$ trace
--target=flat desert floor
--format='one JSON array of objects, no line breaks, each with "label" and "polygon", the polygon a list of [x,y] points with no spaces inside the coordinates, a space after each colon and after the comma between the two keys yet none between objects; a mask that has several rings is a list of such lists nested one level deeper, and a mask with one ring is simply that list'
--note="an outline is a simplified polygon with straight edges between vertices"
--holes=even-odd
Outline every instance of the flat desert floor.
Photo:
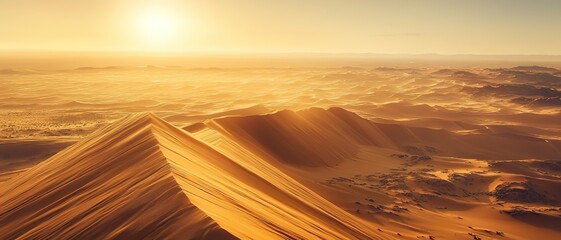
[{"label": "flat desert floor", "polygon": [[230,238],[255,239],[292,238],[315,239],[561,239],[561,69],[537,66],[462,68],[421,67],[411,68],[372,67],[308,68],[230,68],[116,67],[49,70],[0,69],[0,238],[174,238],[181,237],[225,239]]}]

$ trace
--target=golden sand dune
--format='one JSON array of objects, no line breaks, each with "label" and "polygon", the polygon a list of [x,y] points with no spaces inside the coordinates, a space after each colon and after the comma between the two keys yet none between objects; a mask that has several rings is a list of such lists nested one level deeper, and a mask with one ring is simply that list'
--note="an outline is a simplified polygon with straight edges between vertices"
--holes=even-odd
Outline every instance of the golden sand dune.
[{"label": "golden sand dune", "polygon": [[125,118],[97,131],[85,139],[3,184],[0,193],[0,232],[4,239],[23,238],[61,239],[66,238],[212,238],[216,239],[239,238],[267,239],[300,238],[344,239],[389,238],[376,232],[373,227],[339,208],[274,168],[260,168],[256,171],[254,164],[267,164],[247,162],[244,158],[232,159],[177,128],[152,115],[143,115]]}]

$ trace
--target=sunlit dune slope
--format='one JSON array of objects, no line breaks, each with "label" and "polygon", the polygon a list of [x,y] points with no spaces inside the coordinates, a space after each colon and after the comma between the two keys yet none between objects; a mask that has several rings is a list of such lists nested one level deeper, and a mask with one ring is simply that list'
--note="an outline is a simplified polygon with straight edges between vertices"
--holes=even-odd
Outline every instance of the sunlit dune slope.
[{"label": "sunlit dune slope", "polygon": [[286,176],[280,177],[277,169],[262,169],[255,173],[251,163],[241,159],[231,159],[179,129],[152,115],[142,115],[125,118],[97,131],[89,137],[3,184],[0,193],[0,235],[7,239],[20,238],[28,239],[99,238],[123,239],[151,238],[199,238],[222,239],[234,238],[271,239],[295,238],[314,239],[387,239],[392,237],[380,235],[371,226],[352,216]]},{"label": "sunlit dune slope", "polygon": [[191,203],[174,179],[169,163],[161,151],[154,130],[151,117],[142,117],[128,118],[96,132],[89,138],[65,150],[4,184],[0,190],[0,235],[7,239],[22,238],[26,239],[101,238],[173,238],[184,236],[196,238],[206,236],[230,236],[210,218]]},{"label": "sunlit dune slope", "polygon": [[[444,130],[390,124],[374,123],[342,108],[331,108],[327,110],[319,108],[312,108],[295,112],[286,110],[277,112],[273,114],[248,116],[219,118],[205,122],[207,126],[223,132],[248,147],[273,156],[279,160],[291,164],[311,166],[333,166],[345,159],[353,156],[357,151],[359,145],[369,145],[409,152],[416,154],[435,154],[446,156],[495,160],[504,159],[524,159],[529,158],[552,159],[561,156],[561,141],[542,139],[512,134],[494,133],[490,131],[486,133],[460,134]],[[200,124],[186,127],[185,130],[196,131],[201,129]]]}]

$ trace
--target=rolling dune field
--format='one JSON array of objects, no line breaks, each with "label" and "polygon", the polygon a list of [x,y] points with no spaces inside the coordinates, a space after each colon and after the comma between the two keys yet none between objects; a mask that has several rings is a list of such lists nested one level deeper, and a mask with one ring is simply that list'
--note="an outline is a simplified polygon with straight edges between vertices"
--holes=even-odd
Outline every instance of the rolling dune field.
[{"label": "rolling dune field", "polygon": [[0,73],[0,238],[5,239],[290,239],[536,239],[561,239],[561,68],[539,66],[477,67],[356,67],[232,68],[128,67],[101,67],[85,67],[67,70],[3,69]]}]

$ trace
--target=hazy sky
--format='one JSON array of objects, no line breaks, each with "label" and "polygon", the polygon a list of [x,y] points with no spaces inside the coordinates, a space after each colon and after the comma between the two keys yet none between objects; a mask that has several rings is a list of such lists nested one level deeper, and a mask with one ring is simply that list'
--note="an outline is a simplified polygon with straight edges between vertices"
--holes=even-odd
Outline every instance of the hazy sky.
[{"label": "hazy sky", "polygon": [[0,49],[9,50],[147,51],[184,52],[226,51],[231,52],[271,52],[390,53],[493,54],[561,54],[561,0],[469,0],[464,1],[446,0],[251,0],[162,0],[156,1],[120,0],[0,0]]}]

